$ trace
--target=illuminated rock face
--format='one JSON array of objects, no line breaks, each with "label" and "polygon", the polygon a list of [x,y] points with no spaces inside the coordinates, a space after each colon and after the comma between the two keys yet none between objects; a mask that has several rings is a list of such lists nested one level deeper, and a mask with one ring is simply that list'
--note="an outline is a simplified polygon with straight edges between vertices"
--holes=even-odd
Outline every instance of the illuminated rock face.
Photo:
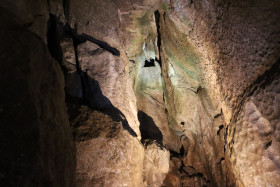
[{"label": "illuminated rock face", "polygon": [[[4,160],[9,157],[6,163],[1,162],[0,179],[1,186],[17,185],[38,186],[191,186],[278,186],[280,174],[280,135],[279,131],[280,101],[280,76],[280,3],[276,0],[267,2],[263,0],[252,1],[194,0],[146,0],[142,1],[130,0],[111,1],[107,0],[50,0],[46,2],[9,1],[3,0],[0,4],[1,9],[0,20],[5,26],[1,35],[5,49],[1,51],[1,88],[12,94],[3,93],[3,106],[0,102],[0,115],[8,125],[4,129],[2,138],[4,143],[0,150]],[[23,101],[25,108],[18,106],[15,111],[10,107],[18,103],[13,97]],[[12,68],[19,78],[14,80],[6,73]],[[12,113],[23,113],[25,115],[9,122]],[[11,132],[10,126],[16,130],[12,137],[5,136]],[[17,87],[22,88],[24,94],[15,91]],[[7,87],[7,79],[12,80],[11,87]],[[23,126],[15,125],[22,120]],[[15,28],[20,28],[23,32],[18,32]],[[65,88],[63,82],[62,69],[64,76]],[[25,63],[16,64],[17,60]],[[25,142],[30,143],[30,147],[26,146]],[[21,95],[27,95],[24,100]]]}]

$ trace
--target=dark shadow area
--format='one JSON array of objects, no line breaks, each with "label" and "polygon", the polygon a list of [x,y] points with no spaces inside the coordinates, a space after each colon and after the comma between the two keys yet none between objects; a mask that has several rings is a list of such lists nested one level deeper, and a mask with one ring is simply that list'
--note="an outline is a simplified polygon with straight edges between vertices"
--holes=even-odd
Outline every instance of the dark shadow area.
[{"label": "dark shadow area", "polygon": [[272,144],[272,140],[271,140],[265,145],[265,149],[268,149]]},{"label": "dark shadow area", "polygon": [[145,63],[143,67],[154,67],[155,65],[155,60],[151,58],[150,61],[146,60],[145,59]]},{"label": "dark shadow area", "polygon": [[220,133],[220,132],[224,127],[223,123],[222,125],[219,126],[219,130],[217,132],[217,137]]},{"label": "dark shadow area", "polygon": [[140,123],[140,130],[142,138],[141,137],[141,141],[143,144],[147,141],[145,140],[155,140],[157,144],[161,145],[162,147],[163,143],[163,136],[160,130],[156,125],[153,119],[145,113],[144,112],[139,110],[138,113],[138,119]]},{"label": "dark shadow area", "polygon": [[[48,21],[48,29],[47,33],[48,43],[48,47],[52,56],[57,60],[60,62],[62,58],[61,57],[61,52],[59,42],[59,37],[67,35],[72,37],[75,46],[76,45],[89,41],[97,45],[101,48],[112,53],[112,54],[116,56],[120,56],[120,51],[117,49],[111,46],[107,43],[103,41],[97,39],[91,36],[84,33],[80,34],[77,34],[77,24],[73,30],[67,22],[64,26],[64,24],[58,21],[55,15],[51,14],[49,14],[50,18]],[[65,1],[65,6],[70,6],[68,1]]]},{"label": "dark shadow area", "polygon": [[[0,54],[0,124],[1,128],[0,135],[0,187],[12,187],[27,186],[31,187],[40,186],[70,186],[67,184],[74,184],[75,172],[75,154],[74,146],[71,140],[70,131],[65,114],[64,100],[59,97],[64,95],[61,85],[60,74],[54,60],[50,56],[44,41],[38,36],[25,27],[15,14],[5,9],[0,6],[0,23],[2,27],[0,34],[1,43]],[[53,35],[52,29],[48,34]]]},{"label": "dark shadow area", "polygon": [[158,10],[154,12],[154,15],[156,23],[157,31],[157,45],[159,53],[159,59],[156,58],[156,60],[159,64],[161,68],[161,40],[160,25],[160,14]]},{"label": "dark shadow area", "polygon": [[64,15],[65,15],[66,20],[70,19],[69,18],[70,3],[70,0],[63,0]]},{"label": "dark shadow area", "polygon": [[170,159],[175,158],[180,158],[180,153],[177,152],[173,150],[169,149],[170,155]]},{"label": "dark shadow area", "polygon": [[77,25],[73,30],[68,23],[64,25],[63,26],[63,31],[68,34],[72,36],[75,41],[76,39],[77,44],[87,42],[85,41],[89,41],[97,45],[101,48],[112,53],[112,54],[116,56],[120,56],[120,51],[117,49],[111,46],[107,43],[103,41],[97,39],[91,36],[84,33],[80,34],[77,34]]},{"label": "dark shadow area", "polygon": [[78,39],[79,38],[84,39],[88,41],[92,41],[90,42],[94,43],[99,46],[99,47],[104,49],[110,52],[114,55],[116,56],[120,56],[120,51],[117,49],[113,47],[112,47],[107,43],[103,41],[97,39],[89,35],[82,33],[83,34],[76,35]]},{"label": "dark shadow area", "polygon": [[59,44],[59,40],[57,30],[57,19],[55,15],[51,14],[49,14],[49,19],[47,23],[47,29],[48,27],[47,34],[47,45],[50,53],[52,57],[58,61],[61,65],[62,60],[62,56],[61,49]]},{"label": "dark shadow area", "polygon": [[223,156],[217,164],[221,164],[222,162],[223,160],[224,162],[225,158]]},{"label": "dark shadow area", "polygon": [[[66,105],[68,105],[68,112],[72,112],[70,114],[70,121],[71,119],[71,115],[72,113],[75,117],[75,114],[77,114],[77,110],[79,109],[79,105],[85,105],[93,109],[108,115],[109,116],[114,120],[112,121],[121,122],[123,128],[129,132],[133,137],[137,137],[137,135],[134,130],[130,127],[127,120],[125,116],[118,108],[114,107],[110,100],[105,96],[103,94],[99,84],[98,81],[97,81],[90,77],[88,75],[86,72],[81,71],[81,74],[80,74],[82,82],[83,94],[83,99],[81,100],[77,98],[70,97],[68,94],[67,99],[70,103]],[[71,105],[71,102],[74,102],[72,107],[69,108],[69,105]]]},{"label": "dark shadow area", "polygon": [[184,157],[185,153],[185,150],[183,144],[180,149],[180,156],[183,157]]}]

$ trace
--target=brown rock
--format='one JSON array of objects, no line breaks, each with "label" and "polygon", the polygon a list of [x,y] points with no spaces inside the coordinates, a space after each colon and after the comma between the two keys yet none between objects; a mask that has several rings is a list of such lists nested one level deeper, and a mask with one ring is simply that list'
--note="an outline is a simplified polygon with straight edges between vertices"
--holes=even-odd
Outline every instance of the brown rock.
[{"label": "brown rock", "polygon": [[2,27],[0,34],[1,43],[0,54],[0,75],[0,86],[1,90],[0,109],[1,128],[0,137],[1,142],[0,151],[1,156],[0,167],[0,186],[75,186],[75,151],[65,105],[64,82],[63,74],[58,64],[50,55],[44,41],[21,24],[22,22],[12,14],[4,9],[0,7],[0,23]]}]

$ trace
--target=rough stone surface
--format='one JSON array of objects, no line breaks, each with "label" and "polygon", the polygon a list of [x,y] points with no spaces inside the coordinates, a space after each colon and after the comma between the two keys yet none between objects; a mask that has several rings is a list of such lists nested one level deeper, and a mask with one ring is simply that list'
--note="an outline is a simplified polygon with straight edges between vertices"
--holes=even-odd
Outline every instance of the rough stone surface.
[{"label": "rough stone surface", "polygon": [[[262,185],[278,186],[275,180],[279,175],[278,162],[274,162],[277,160],[279,153],[276,153],[279,145],[276,140],[273,147],[270,140],[278,135],[272,135],[276,130],[278,122],[273,118],[263,117],[264,113],[269,113],[273,114],[277,109],[279,105],[272,101],[278,96],[272,93],[269,98],[264,95],[258,97],[264,99],[261,105],[254,100],[251,95],[259,95],[258,90],[265,90],[271,83],[263,83],[262,89],[257,86],[263,81],[271,81],[276,80],[275,90],[277,90],[277,79],[271,71],[279,65],[279,30],[280,26],[278,9],[280,5],[278,1],[272,1],[268,2],[260,1],[186,1],[174,0],[176,1],[163,1],[163,15],[165,15],[163,22],[171,28],[173,32],[167,30],[164,34],[170,33],[176,43],[171,45],[171,42],[162,44],[170,62],[171,56],[180,57],[180,51],[168,53],[175,46],[181,41],[185,44],[184,37],[191,46],[191,50],[195,50],[201,55],[196,61],[199,65],[203,78],[200,86],[206,90],[214,108],[214,116],[222,116],[225,121],[214,127],[220,135],[225,137],[225,142],[219,142],[225,144],[225,148],[224,163],[230,171],[231,167],[235,176],[227,178],[232,181],[229,185],[251,186]],[[266,145],[274,155],[267,156],[267,150],[259,145]],[[248,131],[253,134],[250,140],[242,134]],[[247,154],[254,147],[256,149],[252,155]],[[175,72],[179,74],[178,68],[172,64]],[[168,91],[171,95],[170,100],[173,99],[172,92]],[[171,85],[177,82],[171,80]],[[174,28],[176,28],[179,32],[174,32]],[[261,175],[263,183],[259,180]],[[185,66],[179,62],[179,66]],[[222,108],[222,114],[218,114]],[[259,12],[264,12],[264,14],[259,14]],[[191,68],[187,69],[195,72]],[[190,81],[184,77],[184,80]],[[210,150],[211,146],[206,149]],[[185,53],[185,57],[189,56]],[[247,146],[244,142],[248,142]],[[269,167],[261,167],[265,165]]]},{"label": "rough stone surface", "polygon": [[[128,75],[125,70],[124,63],[121,58],[113,55],[109,52],[105,50],[100,48],[96,45],[87,41],[88,42],[78,45],[77,50],[78,59],[80,68],[82,73],[84,84],[84,89],[85,99],[88,104],[92,107],[97,108],[115,108],[121,112],[122,112],[124,116],[128,122],[132,131],[140,137],[139,127],[139,123],[136,116],[135,97],[132,91],[130,79],[128,79]],[[122,104],[127,102],[127,105]]]},{"label": "rough stone surface", "polygon": [[160,148],[155,144],[150,144],[152,145],[148,145],[145,151],[144,168],[143,166],[144,174],[143,180],[144,182],[144,186],[161,186],[166,176],[169,171],[169,163],[170,155],[168,150],[164,148]]},{"label": "rough stone surface", "polygon": [[[247,97],[244,101],[233,127],[230,130],[230,138],[229,145],[231,157],[230,158],[235,169],[238,178],[243,186],[253,186],[257,183],[262,186],[264,186],[268,184],[272,186],[277,186],[279,182],[279,166],[280,160],[279,143],[280,145],[279,138],[279,101],[280,97],[279,92],[279,79],[280,81],[279,73],[280,67],[278,62],[272,71],[261,82],[254,86],[256,87],[251,96]],[[251,171],[247,171],[249,167]]]},{"label": "rough stone surface", "polygon": [[[41,110],[40,120],[45,120],[44,115],[50,122],[65,124],[51,131],[56,138],[58,132],[67,133],[67,122],[63,107],[62,86],[62,79],[57,67],[59,63],[64,74],[66,102],[70,121],[76,147],[77,164],[76,171],[77,186],[279,186],[279,109],[280,9],[280,1],[248,0],[106,0],[70,0],[28,1],[2,0],[0,6],[14,14],[8,22],[14,22],[14,16],[20,17],[17,26],[25,31],[22,35],[26,35],[27,29],[35,34],[24,39],[18,36],[16,28],[11,34],[8,27],[3,29],[12,44],[12,49],[21,48],[24,53],[19,50],[8,56],[2,55],[9,51],[5,48],[1,54],[5,61],[19,55],[31,60],[25,60],[30,64],[35,57],[47,55],[35,40],[44,41],[57,64],[52,66],[49,57],[39,60],[44,62],[24,74],[37,76],[38,82],[23,88],[44,101],[35,103]],[[66,178],[74,174],[61,169],[66,165],[58,166],[43,164],[44,172],[37,172],[37,176],[45,176],[60,169],[61,175],[45,177],[57,184],[57,177],[63,178],[62,183],[73,184]],[[66,135],[52,146],[70,146],[55,153],[60,156],[69,152],[71,147],[70,136]],[[37,83],[46,79],[50,82],[39,91]],[[19,72],[23,64],[13,66],[20,68],[9,68]],[[60,92],[49,93],[50,88],[60,89]],[[50,154],[42,158],[52,163],[52,159],[48,160]],[[40,137],[44,135],[39,129],[36,134]],[[28,41],[27,47],[22,47],[21,43]],[[74,161],[70,153],[67,162]],[[48,139],[40,145],[57,139]],[[0,104],[0,112],[6,111]],[[36,80],[29,76],[25,80]],[[28,162],[11,162],[24,164]],[[57,147],[49,152],[54,153]],[[58,119],[57,114],[64,117]],[[57,103],[52,101],[57,98]],[[11,67],[4,63],[5,67]]]},{"label": "rough stone surface", "polygon": [[79,110],[79,113],[71,123],[73,130],[77,151],[77,167],[76,172],[77,186],[143,186],[142,173],[143,169],[144,149],[138,139],[132,136],[125,130],[124,130],[120,121],[118,121],[118,114],[113,109],[97,111],[83,105]]}]

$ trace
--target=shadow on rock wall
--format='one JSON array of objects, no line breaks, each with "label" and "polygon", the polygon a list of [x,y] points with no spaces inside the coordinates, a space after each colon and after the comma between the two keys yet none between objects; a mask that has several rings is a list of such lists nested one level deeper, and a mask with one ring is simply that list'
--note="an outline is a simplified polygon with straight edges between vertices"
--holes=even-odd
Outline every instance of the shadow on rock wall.
[{"label": "shadow on rock wall", "polygon": [[142,138],[141,141],[144,145],[146,144],[153,143],[148,141],[157,141],[155,142],[162,146],[163,144],[163,137],[162,133],[158,127],[156,125],[152,117],[151,117],[142,111],[139,110],[138,113],[138,119],[140,123],[140,130]]},{"label": "shadow on rock wall", "polygon": [[78,98],[74,98],[66,94],[67,95],[68,111],[70,118],[74,116],[77,116],[77,108],[78,110],[77,104],[72,104],[75,103],[79,103],[79,102],[83,105],[85,105],[94,110],[96,110],[107,115],[111,117],[113,121],[117,122],[121,122],[123,128],[129,132],[133,137],[137,137],[137,135],[134,130],[130,127],[127,120],[125,116],[119,109],[114,106],[108,98],[104,95],[103,94],[99,84],[98,81],[88,76],[87,73],[80,70],[79,74],[80,74],[82,81],[82,86],[83,98],[81,102]]}]

